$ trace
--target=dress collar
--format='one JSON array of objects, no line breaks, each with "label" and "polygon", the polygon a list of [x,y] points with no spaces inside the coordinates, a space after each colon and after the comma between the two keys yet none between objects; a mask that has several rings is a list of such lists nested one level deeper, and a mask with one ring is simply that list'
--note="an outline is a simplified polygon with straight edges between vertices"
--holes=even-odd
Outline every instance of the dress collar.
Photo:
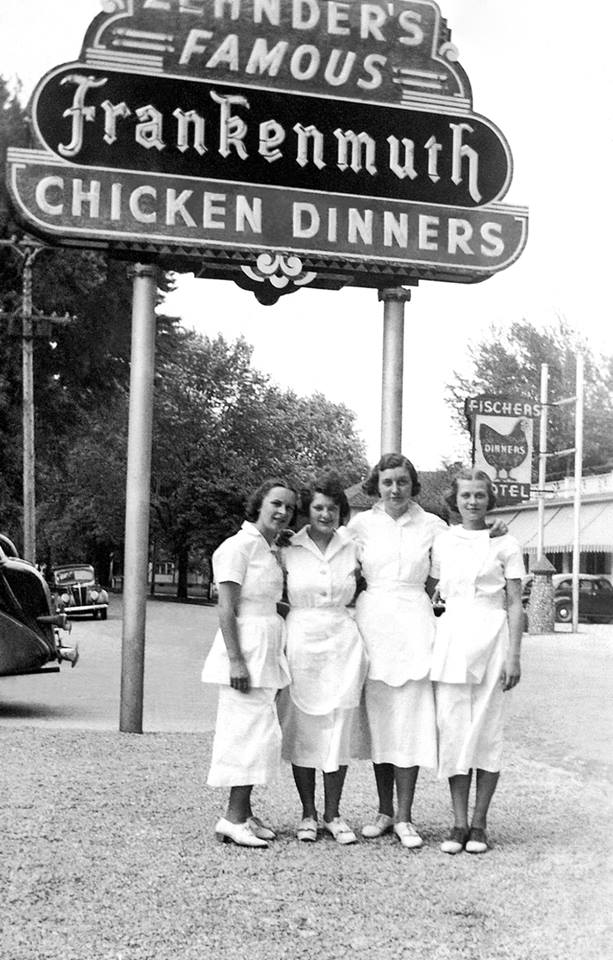
[{"label": "dress collar", "polygon": [[334,556],[352,539],[344,526],[339,528],[334,533],[323,555],[308,533],[309,525],[307,524],[291,537],[290,547],[302,547],[308,550],[312,553],[319,559],[330,560]]},{"label": "dress collar", "polygon": [[406,511],[399,517],[395,519],[386,512],[382,501],[378,501],[373,507],[373,512],[384,517],[392,523],[400,525],[405,525],[418,519],[425,513],[422,507],[418,505],[415,501],[410,501]]}]

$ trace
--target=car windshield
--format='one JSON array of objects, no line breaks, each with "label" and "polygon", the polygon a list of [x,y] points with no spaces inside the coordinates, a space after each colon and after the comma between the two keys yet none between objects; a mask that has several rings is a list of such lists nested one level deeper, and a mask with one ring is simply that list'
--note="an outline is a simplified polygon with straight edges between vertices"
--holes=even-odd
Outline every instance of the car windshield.
[{"label": "car windshield", "polygon": [[88,582],[94,579],[94,575],[93,568],[89,566],[82,566],[73,568],[58,570],[54,574],[56,583],[60,585],[77,582]]}]

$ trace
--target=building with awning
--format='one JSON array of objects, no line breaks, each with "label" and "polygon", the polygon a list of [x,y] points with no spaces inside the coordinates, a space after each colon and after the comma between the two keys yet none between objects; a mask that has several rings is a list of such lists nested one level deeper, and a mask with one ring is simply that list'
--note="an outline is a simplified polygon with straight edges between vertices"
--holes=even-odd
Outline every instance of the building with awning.
[{"label": "building with awning", "polygon": [[[579,517],[580,571],[585,573],[606,574],[610,575],[613,571],[613,473],[603,475],[584,477],[582,483],[580,512]],[[574,478],[567,478],[557,483],[550,484],[546,494],[544,517],[544,552],[559,573],[571,571],[574,533]],[[510,532],[520,543],[529,565],[536,559],[538,535],[538,500],[534,499],[526,503],[498,508],[491,513],[500,517],[507,523]]]}]

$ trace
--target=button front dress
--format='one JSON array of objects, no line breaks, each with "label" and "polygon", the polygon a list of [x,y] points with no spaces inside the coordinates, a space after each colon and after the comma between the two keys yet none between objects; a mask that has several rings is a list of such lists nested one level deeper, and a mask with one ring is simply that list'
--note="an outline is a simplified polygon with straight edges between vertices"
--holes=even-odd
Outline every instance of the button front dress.
[{"label": "button front dress", "polygon": [[431,676],[435,682],[437,721],[439,737],[439,777],[468,773],[472,768],[495,772],[500,770],[502,750],[505,696],[499,681],[508,650],[509,636],[505,591],[507,579],[521,579],[525,572],[520,546],[511,535],[491,539],[488,531],[473,531],[455,525],[436,538],[433,553],[433,576],[439,576],[439,591],[446,603],[446,611],[437,621]]},{"label": "button front dress", "polygon": [[431,602],[425,590],[425,584],[430,573],[431,549],[436,534],[447,528],[442,520],[412,502],[403,515],[396,520],[387,514],[382,504],[354,517],[347,528],[358,544],[362,570],[368,588],[357,597],[356,620],[367,649],[370,665],[364,696],[369,743],[364,738],[356,743],[357,756],[369,756],[376,763],[390,763],[399,767],[425,766],[436,767],[437,757],[436,728],[433,692],[429,676],[435,627]]},{"label": "button front dress", "polygon": [[349,762],[351,748],[351,735],[355,709],[359,703],[367,667],[365,650],[352,613],[347,607],[353,598],[356,587],[357,547],[344,528],[335,532],[323,554],[303,527],[292,539],[291,545],[282,552],[290,610],[286,621],[287,651],[291,681],[278,702],[283,734],[283,758],[295,765],[333,772]]},{"label": "button front dress", "polygon": [[267,783],[277,775],[280,766],[281,736],[275,702],[278,690],[289,683],[289,669],[284,650],[285,640],[284,622],[277,612],[277,603],[281,600],[283,589],[283,572],[276,553],[254,525],[246,520],[237,534],[223,542],[213,555],[212,564],[216,583],[231,582],[239,584],[241,588],[237,619],[240,646],[249,672],[251,689],[246,694],[230,688],[230,664],[221,629],[217,632],[204,665],[201,678],[204,683],[219,684],[219,702],[208,783],[212,786],[254,785]]}]

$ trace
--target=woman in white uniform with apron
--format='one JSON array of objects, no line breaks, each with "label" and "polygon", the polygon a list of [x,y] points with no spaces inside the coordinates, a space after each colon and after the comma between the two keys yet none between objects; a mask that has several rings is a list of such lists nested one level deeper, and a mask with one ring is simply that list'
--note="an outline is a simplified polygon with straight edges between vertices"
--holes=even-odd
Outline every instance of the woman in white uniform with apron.
[{"label": "woman in white uniform with apron", "polygon": [[275,703],[278,690],[289,683],[289,671],[284,651],[285,636],[284,623],[276,610],[283,593],[283,572],[273,542],[278,533],[289,524],[295,510],[296,494],[283,480],[273,479],[264,482],[252,496],[247,507],[246,520],[237,534],[223,542],[212,556],[213,570],[219,593],[218,608],[220,626],[202,672],[202,682],[219,684],[219,700],[208,785],[231,788],[226,813],[215,826],[217,839],[251,847],[266,847],[276,834],[252,814],[251,801],[252,786],[267,783],[276,777],[281,763],[281,736]]},{"label": "woman in white uniform with apron", "polygon": [[[423,510],[412,498],[419,493],[420,486],[415,468],[405,456],[393,453],[382,457],[363,486],[364,492],[381,497],[373,508],[355,516],[347,528],[358,544],[362,570],[368,588],[359,595],[356,605],[356,621],[366,646],[370,663],[364,698],[370,744],[367,755],[372,759],[379,800],[378,814],[372,823],[363,826],[362,836],[373,839],[392,829],[404,847],[415,848],[422,846],[422,839],[412,823],[412,802],[420,765],[435,768],[437,763],[437,740],[433,688],[429,677],[435,624],[431,601],[426,589],[430,573],[431,549],[435,536],[447,526],[440,518]],[[396,791],[397,809],[394,817],[394,787]]]},{"label": "woman in white uniform with apron", "polygon": [[322,769],[324,788],[323,828],[341,845],[356,842],[356,835],[340,816],[339,806],[351,750],[351,735],[355,711],[359,703],[367,666],[365,650],[353,617],[347,607],[356,593],[357,546],[341,525],[349,516],[349,504],[336,474],[327,474],[302,493],[301,508],[309,523],[293,535],[290,545],[282,551],[282,560],[286,573],[290,611],[287,618],[287,652],[292,682],[283,692],[278,704],[283,735],[283,759],[290,761],[302,806],[302,819],[297,830],[298,839],[309,842],[317,839],[318,822],[315,804],[315,770]]},{"label": "woman in white uniform with apron", "polygon": [[[516,540],[508,534],[495,539],[490,539],[485,519],[487,512],[496,504],[491,479],[483,471],[472,469],[462,473],[455,479],[447,503],[461,518],[462,524],[451,527],[437,538],[434,545],[432,574],[440,578],[438,589],[446,604],[446,612],[438,620],[431,675],[435,682],[437,720],[439,735],[439,776],[449,778],[455,826],[441,845],[442,851],[454,855],[462,850],[477,854],[487,851],[486,817],[499,777],[503,740],[504,693],[514,687],[520,680],[520,649],[523,627],[521,584],[525,572],[521,550]],[[472,770],[476,770],[476,801],[470,825],[467,817]]]}]

